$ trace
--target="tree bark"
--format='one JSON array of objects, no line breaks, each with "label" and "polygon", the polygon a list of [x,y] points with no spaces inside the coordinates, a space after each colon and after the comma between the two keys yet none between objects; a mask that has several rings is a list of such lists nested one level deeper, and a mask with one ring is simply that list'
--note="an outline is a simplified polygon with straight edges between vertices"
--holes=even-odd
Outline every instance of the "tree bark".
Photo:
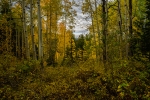
[{"label": "tree bark", "polygon": [[38,45],[39,53],[39,60],[42,60],[43,58],[43,46],[42,35],[42,31],[41,18],[41,13],[40,4],[40,0],[37,0],[38,10],[38,33],[39,41]]},{"label": "tree bark", "polygon": [[103,26],[102,30],[103,34],[103,62],[105,67],[106,67],[107,57],[107,0],[105,1],[106,0],[102,0],[102,15],[103,13],[102,17],[103,23],[102,28]]},{"label": "tree bark", "polygon": [[120,33],[119,31],[120,40],[119,38],[120,45],[120,49],[119,47],[120,51],[119,49],[120,53],[120,57],[122,60],[122,21],[121,8],[120,0],[117,0],[118,4],[118,8],[119,22],[119,27]]},{"label": "tree bark", "polygon": [[33,0],[30,0],[30,28],[31,34],[32,44],[32,48],[33,60],[36,60],[36,53],[35,46],[34,37],[34,33],[33,28],[34,30],[33,19]]},{"label": "tree bark", "polygon": [[21,34],[20,29],[18,29],[18,37],[17,35],[18,41],[17,47],[18,51],[18,56],[19,60],[21,57],[20,53],[21,55],[21,49],[20,42],[21,44],[20,40],[21,42],[20,37],[20,32]]},{"label": "tree bark", "polygon": [[65,13],[64,11],[65,15],[64,14],[65,18],[64,21],[65,21],[64,25],[65,24],[64,37],[64,59],[65,57],[65,53],[66,49],[65,42],[66,35],[65,37],[66,33],[66,8],[67,10],[66,5],[66,1],[64,1],[65,6],[64,4],[65,7],[64,8]]},{"label": "tree bark", "polygon": [[24,4],[23,2],[24,6],[23,8],[25,9],[23,9],[24,17],[24,27],[25,41],[25,47],[26,55],[26,59],[29,59],[29,51],[28,38],[28,34],[26,24],[26,14],[25,5],[25,1],[23,0]]},{"label": "tree bark", "polygon": [[[132,39],[132,0],[129,0],[129,30],[130,40]],[[131,41],[130,41],[129,45],[130,43],[130,48],[129,55],[132,56],[133,56],[132,44]]]},{"label": "tree bark", "polygon": [[46,26],[46,41],[47,49],[46,47],[47,58],[49,58],[49,43],[48,38],[49,28],[48,30],[49,26],[48,28],[49,24],[49,19],[48,21],[49,16],[48,13],[49,14],[47,9],[47,15]]},{"label": "tree bark", "polygon": [[[49,8],[50,12],[49,11],[50,15],[50,33],[49,42],[49,57],[53,58],[52,57],[51,55],[53,54],[51,54],[50,53],[53,53],[51,52],[52,50],[52,42],[51,44],[52,38],[52,6],[51,8],[52,4],[51,6],[51,0],[50,1],[50,10]],[[53,62],[52,61],[52,63],[53,63]]]},{"label": "tree bark", "polygon": [[125,40],[126,46],[125,44],[126,52],[126,58],[128,58],[128,56],[129,50],[127,49],[129,49],[128,46],[128,35],[129,31],[128,22],[128,14],[127,10],[128,12],[127,0],[123,1],[125,2],[124,7],[125,5]]},{"label": "tree bark", "polygon": [[[25,6],[25,2],[26,1],[22,0],[22,4],[23,16],[23,37],[22,37],[24,41],[23,46],[23,50],[25,46],[25,58],[28,59],[29,57],[28,43],[28,37],[26,25],[26,13]],[[25,44],[25,45],[24,46],[24,44]],[[24,53],[24,50],[23,51]]]}]

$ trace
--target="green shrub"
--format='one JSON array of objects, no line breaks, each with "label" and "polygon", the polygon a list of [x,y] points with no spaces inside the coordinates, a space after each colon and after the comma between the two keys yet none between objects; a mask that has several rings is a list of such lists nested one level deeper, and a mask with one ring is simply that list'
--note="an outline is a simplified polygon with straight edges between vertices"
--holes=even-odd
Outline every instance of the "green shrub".
[{"label": "green shrub", "polygon": [[119,64],[118,62],[116,68],[116,64],[113,64],[114,67],[112,72],[111,66],[109,64],[106,68],[110,68],[107,72],[103,72],[102,67],[92,65],[90,66],[89,62],[79,66],[69,67],[68,66],[64,67],[45,67],[41,69],[39,61],[22,61],[16,62],[18,61],[12,63],[12,58],[7,58],[11,65],[4,70],[3,65],[8,65],[4,62],[0,63],[0,68],[2,73],[0,73],[0,98],[3,100],[8,99],[21,100],[27,100],[25,99],[34,100],[42,100],[40,99],[47,100],[139,100],[137,99],[144,100],[150,100],[150,87],[149,72],[148,68],[149,64],[145,64],[138,62],[123,61]]}]

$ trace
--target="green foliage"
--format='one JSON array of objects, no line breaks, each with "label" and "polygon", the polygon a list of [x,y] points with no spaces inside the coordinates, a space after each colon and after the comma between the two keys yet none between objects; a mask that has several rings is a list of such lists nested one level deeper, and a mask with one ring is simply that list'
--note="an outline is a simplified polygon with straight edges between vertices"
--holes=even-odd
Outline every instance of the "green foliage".
[{"label": "green foliage", "polygon": [[[60,100],[58,99],[65,100],[63,99],[72,100],[115,100],[128,100],[139,99],[146,100],[150,99],[150,79],[149,70],[147,70],[149,63],[146,64],[146,65],[140,62],[132,61],[127,61],[123,60],[120,64],[118,63],[117,62],[118,67],[115,67],[115,63],[114,65],[113,76],[111,70],[106,73],[103,72],[102,68],[94,66],[96,65],[91,65],[92,61],[89,61],[86,63],[77,67],[46,67],[41,70],[40,66],[38,61],[26,61],[18,62],[17,60],[12,63],[12,59],[15,59],[11,56],[7,56],[7,60],[5,61],[11,61],[8,63],[12,64],[6,69],[3,69],[2,62],[4,62],[1,58],[0,63],[0,67],[1,71],[0,76],[0,97],[2,100],[9,99],[22,100],[31,99],[42,100],[40,99],[49,100]],[[112,67],[109,64],[108,67]]]},{"label": "green foliage", "polygon": [[[134,52],[136,55],[137,56],[140,58],[147,58],[149,61],[150,59],[150,46],[149,48],[150,42],[149,40],[150,38],[149,32],[150,28],[150,12],[149,10],[150,4],[149,0],[146,0],[146,3],[144,4],[145,6],[145,10],[143,10],[142,14],[145,16],[142,16],[135,21],[135,25],[137,29],[136,28],[136,33],[131,41],[133,50],[134,50]],[[141,56],[142,54],[142,57]]]},{"label": "green foliage", "polygon": [[84,45],[85,43],[83,34],[79,35],[79,37],[76,41],[76,49],[79,49],[84,50]]},{"label": "green foliage", "polygon": [[32,60],[30,61],[24,61],[20,64],[19,64],[16,66],[17,70],[18,70],[23,73],[27,73],[32,72],[38,67],[36,66],[40,67],[40,62],[38,61]]}]

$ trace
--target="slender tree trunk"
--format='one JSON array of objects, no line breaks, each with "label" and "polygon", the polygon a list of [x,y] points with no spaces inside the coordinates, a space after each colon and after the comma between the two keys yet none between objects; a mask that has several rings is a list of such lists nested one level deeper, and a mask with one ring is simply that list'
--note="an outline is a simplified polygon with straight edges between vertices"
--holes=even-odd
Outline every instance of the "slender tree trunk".
[{"label": "slender tree trunk", "polygon": [[[132,0],[129,0],[129,30],[130,40],[132,39]],[[130,48],[129,55],[132,56],[133,56],[132,44],[131,41],[130,42]]]},{"label": "slender tree trunk", "polygon": [[38,33],[39,41],[38,45],[39,43],[38,49],[39,47],[39,60],[43,60],[43,46],[42,35],[42,31],[41,18],[41,13],[40,4],[40,0],[37,0],[38,10]]},{"label": "slender tree trunk", "polygon": [[[49,8],[50,12],[50,31],[49,44],[49,55],[52,59],[52,57],[50,53],[53,53],[51,52],[52,50],[52,42],[51,44],[52,38],[52,13],[51,0],[50,1],[50,10]],[[52,61],[52,63],[53,63],[53,62]]]},{"label": "slender tree trunk", "polygon": [[97,1],[95,0],[95,6],[96,18],[96,23],[98,36],[98,42],[99,46],[98,53],[98,61],[100,67],[100,49],[99,51],[100,47],[100,31],[99,27],[98,18],[97,5]]},{"label": "slender tree trunk", "polygon": [[15,36],[16,42],[15,40],[16,47],[15,45],[16,49],[16,54],[15,52],[17,58],[18,56],[18,33],[19,35],[18,30],[16,27],[16,38]]},{"label": "slender tree trunk", "polygon": [[72,44],[72,35],[71,37],[71,41],[70,39],[71,45],[71,55],[70,53],[71,57],[71,63],[73,63],[73,54],[72,56],[73,52],[72,54],[73,49]]},{"label": "slender tree trunk", "polygon": [[29,51],[28,38],[28,34],[26,24],[26,14],[25,5],[25,1],[23,0],[24,4],[24,28],[25,40],[25,46],[26,54],[26,58],[29,59]]},{"label": "slender tree trunk", "polygon": [[128,36],[128,30],[129,32],[128,25],[128,12],[127,14],[128,9],[127,4],[127,0],[123,1],[125,2],[125,38],[126,46],[125,44],[126,48],[126,58],[128,58],[128,38],[127,40]]},{"label": "slender tree trunk", "polygon": [[93,15],[93,11],[91,3],[91,1],[89,0],[90,8],[91,12],[90,10],[90,14],[92,22],[92,31],[94,38],[94,43],[96,54],[96,60],[98,63],[98,54],[96,42],[96,38],[94,26],[94,22],[93,17],[94,19]]},{"label": "slender tree trunk", "polygon": [[24,29],[22,29],[22,32],[21,36],[22,34],[21,39],[21,46],[22,50],[21,51],[22,59],[24,59]]},{"label": "slender tree trunk", "polygon": [[21,44],[20,40],[21,42],[20,37],[20,32],[21,34],[20,29],[18,29],[18,42],[17,46],[18,44],[17,50],[18,48],[18,58],[22,58],[21,57],[20,53],[21,55],[21,49],[20,42]]},{"label": "slender tree trunk", "polygon": [[25,6],[25,2],[26,1],[22,0],[23,14],[23,27],[25,40],[25,51],[26,55],[25,58],[28,59],[29,59],[29,50],[28,39],[28,35],[26,25],[26,15]]},{"label": "slender tree trunk", "polygon": [[[55,14],[56,18],[55,20],[56,20],[55,33],[55,64],[57,61],[57,56],[56,58],[57,48],[57,25],[58,15],[56,10]],[[55,65],[54,64],[54,66],[55,66]]]},{"label": "slender tree trunk", "polygon": [[118,4],[118,10],[119,20],[119,24],[120,34],[122,37],[122,18],[121,11],[121,7],[120,0],[117,0]]},{"label": "slender tree trunk", "polygon": [[[15,48],[12,46],[13,42],[12,44],[13,39],[12,32],[12,28],[11,30],[12,24],[10,22],[8,27],[9,31],[9,37],[10,35],[9,40],[9,47],[8,48],[10,53],[12,50],[15,55],[15,51],[13,49]],[[9,9],[11,9],[11,0],[9,0]],[[12,12],[10,10],[10,16],[9,16],[11,20],[12,18]],[[11,48],[11,49],[10,50],[10,48]]]},{"label": "slender tree trunk", "polygon": [[36,53],[35,46],[34,37],[34,33],[33,28],[34,30],[33,19],[33,0],[30,0],[30,28],[32,41],[32,48],[33,60],[36,60]]},{"label": "slender tree trunk", "polygon": [[[103,26],[102,30],[103,34],[103,61],[105,68],[106,66],[107,58],[107,0],[105,1],[106,0],[102,0],[102,12],[103,16],[102,14],[103,25],[102,28]],[[106,68],[104,69],[108,70]]]},{"label": "slender tree trunk", "polygon": [[48,9],[47,11],[47,15],[46,28],[46,41],[47,49],[46,54],[47,52],[47,58],[49,58],[49,47],[48,34],[49,31],[48,28],[49,23],[48,25],[49,22],[48,17],[49,17],[48,14]]},{"label": "slender tree trunk", "polygon": [[23,30],[22,35],[22,58],[24,58],[25,54],[24,56],[25,52],[24,48],[25,46],[25,36],[26,30],[25,17],[25,5],[24,0],[22,0],[22,20],[23,24],[23,28],[22,32]]},{"label": "slender tree trunk", "polygon": [[64,14],[65,13],[64,17],[65,15],[65,20],[64,18],[65,23],[63,24],[65,24],[64,37],[64,59],[65,57],[65,52],[66,54],[65,50],[66,52],[66,47],[65,43],[66,35],[65,37],[66,33],[66,8],[67,10],[66,5],[66,1],[64,1],[65,5],[64,12],[65,10]]},{"label": "slender tree trunk", "polygon": [[120,53],[120,57],[122,60],[122,21],[121,8],[120,0],[117,0],[118,4],[118,10],[119,20],[119,24],[120,34],[119,32],[120,40],[119,38],[120,42],[120,49],[119,47],[120,51],[119,49]]},{"label": "slender tree trunk", "polygon": [[[30,44],[29,46],[28,36],[29,38],[28,33],[29,33],[28,31],[26,35],[26,39],[27,51],[27,58],[29,61],[30,57],[30,46],[29,48]],[[30,28],[29,29],[30,31]]]},{"label": "slender tree trunk", "polygon": [[6,41],[5,39],[6,43],[6,49],[7,53],[9,49],[8,46],[9,48],[8,43],[9,45],[8,39],[9,41],[8,29],[7,30],[8,27],[7,26],[5,27],[6,31],[5,29],[6,35]]}]

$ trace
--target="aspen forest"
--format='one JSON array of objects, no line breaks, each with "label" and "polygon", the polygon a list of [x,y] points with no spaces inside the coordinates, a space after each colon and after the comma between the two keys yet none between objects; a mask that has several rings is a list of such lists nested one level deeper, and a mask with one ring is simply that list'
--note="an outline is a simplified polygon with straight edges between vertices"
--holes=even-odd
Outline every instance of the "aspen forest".
[{"label": "aspen forest", "polygon": [[150,0],[0,0],[0,100],[150,100],[150,24]]}]

